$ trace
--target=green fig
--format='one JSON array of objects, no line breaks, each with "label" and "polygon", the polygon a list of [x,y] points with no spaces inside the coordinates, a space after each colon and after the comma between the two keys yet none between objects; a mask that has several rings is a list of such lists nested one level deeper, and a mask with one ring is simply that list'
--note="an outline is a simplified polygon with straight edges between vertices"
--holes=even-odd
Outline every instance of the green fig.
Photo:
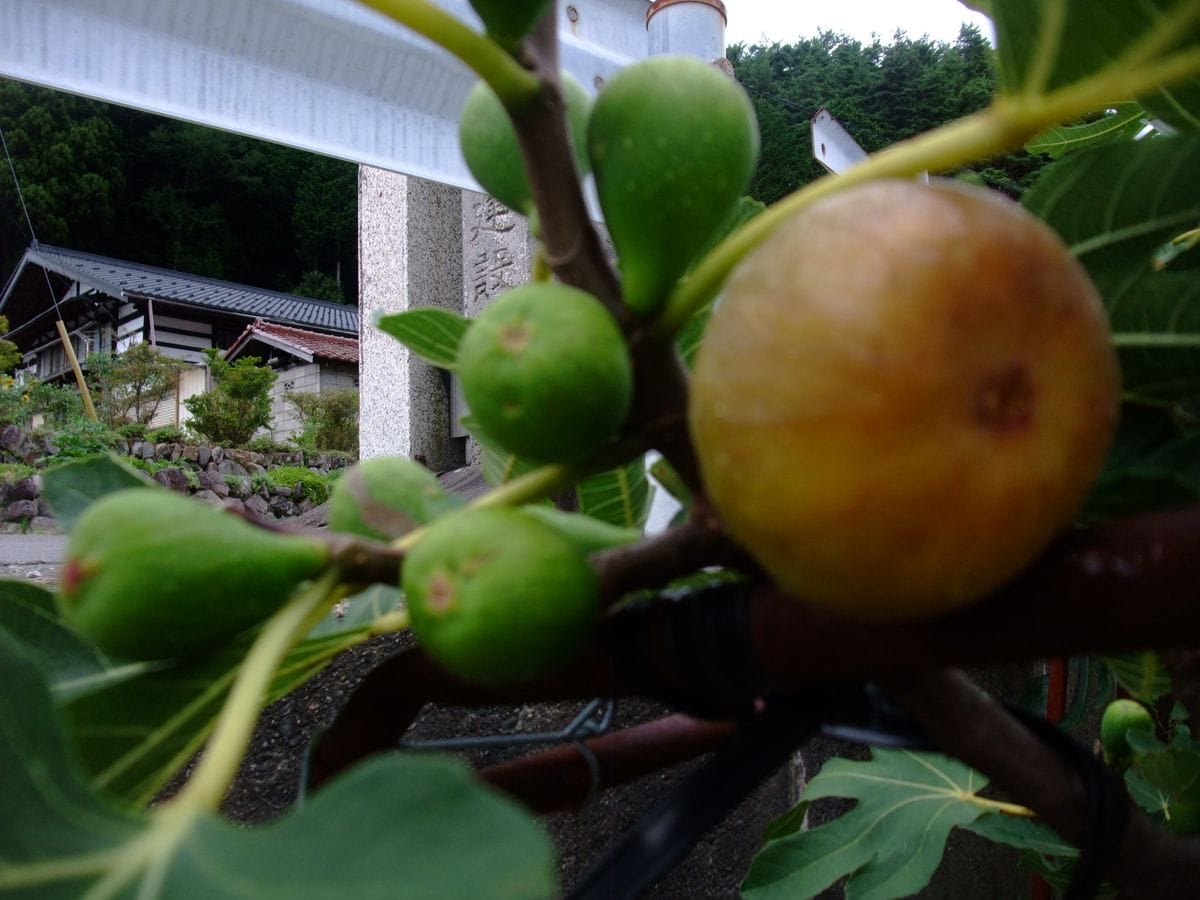
[{"label": "green fig", "polygon": [[624,300],[635,313],[646,318],[657,314],[673,286],[723,223],[750,181],[759,153],[759,135],[753,106],[746,92],[731,78],[694,57],[662,56],[639,61],[618,72],[606,85],[595,102],[588,129],[588,145],[600,203],[618,257]]},{"label": "green fig", "polygon": [[110,493],[90,504],[77,521],[69,538],[62,572],[59,602],[63,617],[104,651],[125,659],[144,660],[189,656],[211,650],[274,613],[300,582],[319,574],[328,562],[328,547],[317,538],[268,532],[232,515],[168,491],[149,488],[129,488]]},{"label": "green fig", "polygon": [[[479,81],[468,94],[460,115],[459,132],[461,150],[469,170],[485,191],[513,210],[528,216],[534,212],[532,193],[520,148],[512,122],[501,101],[486,83]],[[586,149],[588,119],[591,108],[591,98],[578,82],[566,74],[562,75],[562,88],[567,111],[568,131],[572,139],[576,163],[582,175],[588,171],[588,159]]]},{"label": "green fig", "polygon": [[482,20],[488,35],[503,46],[510,50],[515,49],[521,41],[553,6],[553,0],[470,0],[471,5]]},{"label": "green fig", "polygon": [[334,531],[355,534],[376,540],[390,541],[461,506],[462,499],[446,491],[433,473],[416,461],[402,457],[380,457],[361,462],[349,468],[336,482],[331,493],[328,510],[328,527]]},{"label": "green fig", "polygon": [[465,679],[485,683],[512,683],[533,679],[569,657],[585,639],[598,614],[599,580],[580,551],[552,528],[513,509],[466,509],[436,521],[405,558],[402,581],[414,633],[427,652],[447,670]]},{"label": "green fig", "polygon": [[535,463],[574,463],[590,456],[617,434],[629,410],[633,388],[632,365],[624,338],[611,315],[594,297],[578,289],[557,283],[530,283],[501,294],[468,328],[459,347],[457,371],[467,403],[484,432],[510,452]]},{"label": "green fig", "polygon": [[1148,709],[1136,700],[1122,698],[1109,702],[1102,715],[1100,730],[1101,743],[1107,760],[1114,766],[1125,767],[1132,761],[1133,751],[1128,742],[1128,734],[1136,729],[1154,733],[1154,721]]}]

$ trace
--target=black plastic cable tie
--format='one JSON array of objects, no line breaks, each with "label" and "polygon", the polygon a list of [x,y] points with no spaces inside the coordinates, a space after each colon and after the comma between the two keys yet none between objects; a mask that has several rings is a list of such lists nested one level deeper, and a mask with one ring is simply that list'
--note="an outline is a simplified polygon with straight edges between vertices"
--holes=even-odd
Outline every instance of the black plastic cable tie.
[{"label": "black plastic cable tie", "polygon": [[1009,704],[1007,710],[1079,774],[1085,791],[1087,810],[1087,825],[1074,875],[1063,896],[1063,900],[1086,900],[1095,896],[1104,880],[1105,873],[1123,839],[1130,812],[1129,799],[1121,785],[1095,756],[1063,730],[1041,717]]}]

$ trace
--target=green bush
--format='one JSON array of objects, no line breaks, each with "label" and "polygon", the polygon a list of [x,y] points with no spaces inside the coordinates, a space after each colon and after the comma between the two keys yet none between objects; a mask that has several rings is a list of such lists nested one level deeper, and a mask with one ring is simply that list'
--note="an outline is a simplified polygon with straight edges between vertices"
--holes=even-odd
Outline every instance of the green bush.
[{"label": "green bush", "polygon": [[320,393],[288,392],[284,398],[296,407],[303,423],[303,432],[293,440],[303,449],[321,452],[338,451],[354,454],[358,453],[358,421],[359,399],[357,389],[345,389]]},{"label": "green bush", "polygon": [[12,424],[25,428],[29,427],[34,416],[40,414],[43,418],[45,428],[52,428],[83,417],[83,408],[79,393],[73,386],[32,380],[19,382],[10,375],[0,375],[0,427]]},{"label": "green bush", "polygon": [[204,352],[215,384],[212,390],[186,398],[184,402],[192,417],[187,424],[197,434],[219,446],[244,446],[260,427],[269,425],[271,418],[269,391],[278,376],[269,369],[260,365],[257,357],[244,357],[231,364],[222,358],[218,350],[209,349]]},{"label": "green bush", "polygon": [[285,453],[294,452],[294,447],[286,443],[276,441],[268,435],[258,435],[249,440],[245,445],[246,449],[259,453]]},{"label": "green bush", "polygon": [[287,487],[293,490],[295,498],[307,498],[315,505],[320,505],[328,500],[332,480],[307,468],[295,466],[282,466],[268,472],[273,485]]},{"label": "green bush", "polygon": [[181,443],[185,440],[184,430],[177,426],[171,425],[165,426],[149,431],[146,436],[149,440],[157,444],[162,443]]},{"label": "green bush", "polygon": [[54,459],[72,459],[104,454],[116,446],[121,437],[104,423],[83,417],[72,420],[57,430],[49,432],[51,441],[57,452],[52,455]]},{"label": "green bush", "polygon": [[122,437],[129,440],[140,440],[146,437],[146,426],[141,423],[129,423],[120,426],[116,429],[117,433]]}]

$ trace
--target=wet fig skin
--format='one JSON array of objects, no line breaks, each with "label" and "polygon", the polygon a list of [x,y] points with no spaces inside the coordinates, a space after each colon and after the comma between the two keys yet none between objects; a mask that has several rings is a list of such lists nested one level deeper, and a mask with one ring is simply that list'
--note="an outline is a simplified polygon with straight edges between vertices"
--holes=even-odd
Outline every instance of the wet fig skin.
[{"label": "wet fig skin", "polygon": [[146,660],[188,656],[211,650],[270,615],[281,606],[299,583],[322,572],[329,554],[324,543],[313,538],[272,533],[231,515],[169,491],[152,488],[131,488],[108,494],[89,505],[71,530],[64,562],[59,601],[64,617],[102,649],[123,659]]},{"label": "wet fig skin", "polygon": [[1119,371],[1100,299],[1084,271],[1049,228],[1012,202],[985,190],[946,182],[884,181],[845,190],[800,212],[746,257],[730,279],[697,355],[689,416],[706,488],[731,532],[784,589],[807,602],[859,618],[900,619],[932,615],[963,605],[1001,584],[1030,562],[1073,517],[1103,463],[1118,415]]},{"label": "wet fig skin", "polygon": [[511,289],[485,308],[465,333],[459,349],[457,370],[469,408],[488,436],[519,457],[540,463],[573,463],[590,456],[616,435],[628,414],[633,392],[632,362],[617,323],[598,300],[581,290],[557,283],[533,283]]},{"label": "wet fig skin", "polygon": [[550,527],[513,509],[469,509],[449,515],[435,523],[406,557],[401,579],[415,635],[428,653],[448,670],[466,679],[486,683],[511,683],[532,679],[570,656],[588,633],[598,613],[599,581],[582,553]]},{"label": "wet fig skin", "polygon": [[597,97],[588,126],[588,145],[601,208],[618,257],[624,301],[636,314],[649,318],[660,310],[669,292],[727,217],[733,205],[746,189],[758,159],[759,135],[753,105],[742,87],[717,69],[689,56],[660,56],[636,62],[614,75]]}]

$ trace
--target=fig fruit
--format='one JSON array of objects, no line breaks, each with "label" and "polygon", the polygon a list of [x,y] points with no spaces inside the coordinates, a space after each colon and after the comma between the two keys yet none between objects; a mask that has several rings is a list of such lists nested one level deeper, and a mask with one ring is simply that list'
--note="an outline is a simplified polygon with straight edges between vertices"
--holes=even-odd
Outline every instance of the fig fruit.
[{"label": "fig fruit", "polygon": [[1102,716],[1100,728],[1101,743],[1107,760],[1114,766],[1125,767],[1132,761],[1133,751],[1128,742],[1127,735],[1134,730],[1141,730],[1153,733],[1154,729],[1153,719],[1148,709],[1140,703],[1131,699],[1117,699],[1107,705]]},{"label": "fig fruit", "polygon": [[479,16],[483,23],[488,36],[508,49],[512,51],[554,4],[551,0],[470,0],[471,5]]},{"label": "fig fruit", "polygon": [[[460,114],[459,138],[462,154],[469,170],[486,192],[514,211],[530,217],[534,212],[533,196],[515,129],[507,111],[498,97],[486,83],[479,81],[468,94]],[[592,104],[591,98],[579,83],[564,73],[561,82],[567,116],[568,132],[572,139],[575,159],[581,175],[589,171],[586,143],[587,124]]]},{"label": "fig fruit", "polygon": [[743,260],[728,282],[697,353],[689,415],[705,488],[731,533],[787,593],[852,617],[891,619],[928,616],[968,603],[1018,573],[1073,518],[1104,460],[1118,412],[1119,372],[1101,302],[1085,272],[1046,225],[1004,197],[962,184],[885,181],[854,188],[818,201],[786,222]]},{"label": "fig fruit", "polygon": [[553,529],[512,509],[467,509],[436,521],[405,558],[402,582],[415,635],[429,654],[448,670],[466,679],[486,683],[509,683],[532,679],[570,656],[590,630],[598,611],[598,580],[582,553]]},{"label": "fig fruit", "polygon": [[344,532],[387,542],[462,506],[462,499],[446,491],[433,473],[416,461],[403,457],[379,457],[361,462],[349,468],[336,482],[331,492],[328,510],[328,526],[332,531]]},{"label": "fig fruit", "polygon": [[555,283],[530,283],[503,293],[471,323],[460,344],[456,368],[470,410],[488,436],[512,453],[536,463],[572,463],[592,455],[617,434],[628,412],[633,390],[632,365],[624,339],[612,316],[594,297],[575,288]]},{"label": "fig fruit", "polygon": [[753,106],[744,90],[732,78],[693,57],[663,56],[639,61],[618,72],[596,98],[588,128],[588,145],[601,208],[617,254],[625,302],[639,316],[650,317],[659,311],[669,292],[727,217],[733,204],[744,192],[756,166],[760,140]]},{"label": "fig fruit", "polygon": [[71,531],[64,559],[59,599],[62,616],[104,651],[129,660],[147,660],[194,655],[216,647],[277,611],[299,583],[320,573],[328,562],[328,550],[322,541],[309,537],[268,532],[236,517],[169,491],[147,488],[126,488],[101,497],[86,508]]}]

